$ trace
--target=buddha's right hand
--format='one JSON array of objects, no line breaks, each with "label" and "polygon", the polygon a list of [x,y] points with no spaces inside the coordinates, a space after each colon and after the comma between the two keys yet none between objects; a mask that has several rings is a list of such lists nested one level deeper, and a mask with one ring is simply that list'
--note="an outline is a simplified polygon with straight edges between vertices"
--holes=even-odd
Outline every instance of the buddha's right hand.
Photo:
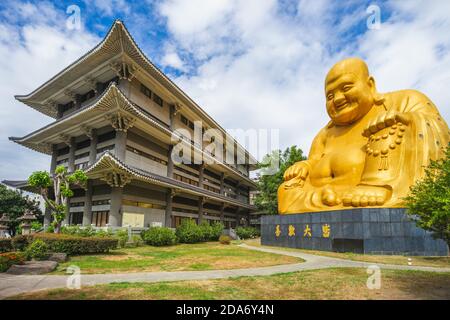
[{"label": "buddha's right hand", "polygon": [[307,177],[309,173],[309,165],[307,161],[301,161],[297,162],[286,170],[283,177],[285,182],[293,180],[299,181],[297,180],[306,180]]}]

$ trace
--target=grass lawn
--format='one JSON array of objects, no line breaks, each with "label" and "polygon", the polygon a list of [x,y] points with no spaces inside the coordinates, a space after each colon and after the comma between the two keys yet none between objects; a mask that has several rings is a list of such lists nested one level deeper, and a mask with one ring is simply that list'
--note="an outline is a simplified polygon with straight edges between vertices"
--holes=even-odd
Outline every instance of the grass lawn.
[{"label": "grass lawn", "polygon": [[235,245],[223,245],[217,242],[207,242],[209,243],[191,244],[181,244],[168,247],[159,247],[145,246],[134,248],[125,248],[115,250],[107,254],[85,255],[71,257],[69,261],[65,263],[61,263],[58,268],[54,273],[59,274],[64,273],[66,268],[71,265],[77,265],[83,274],[104,273],[140,272],[161,271],[173,271],[227,269],[259,267],[302,262],[299,258],[285,256],[268,253],[254,251],[238,247]]},{"label": "grass lawn", "polygon": [[333,269],[314,270],[268,276],[231,278],[233,279],[149,283],[119,283],[86,287],[79,290],[57,289],[23,294],[10,299],[163,299],[256,299],[260,300],[289,299],[417,299],[450,299],[450,273],[437,273],[417,271],[383,270],[381,276],[381,289],[369,290],[366,285],[368,275],[365,269],[359,268],[337,268]]},{"label": "grass lawn", "polygon": [[[331,257],[335,258],[339,258],[357,261],[379,263],[389,264],[408,265],[408,261],[412,263],[413,266],[450,267],[450,257],[430,257],[412,256],[390,255],[367,255],[351,253],[341,253],[324,251],[300,249],[268,246],[261,246],[260,239],[243,240],[242,243],[253,246],[258,246],[289,251],[294,251]],[[411,258],[411,261],[407,260]]]}]

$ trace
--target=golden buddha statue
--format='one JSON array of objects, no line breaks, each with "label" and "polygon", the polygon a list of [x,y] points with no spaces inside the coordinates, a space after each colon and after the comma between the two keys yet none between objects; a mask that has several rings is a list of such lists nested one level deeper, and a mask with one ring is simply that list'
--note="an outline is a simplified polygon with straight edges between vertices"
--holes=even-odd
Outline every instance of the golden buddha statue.
[{"label": "golden buddha statue", "polygon": [[313,141],[308,160],[298,162],[287,169],[284,175],[284,181],[278,189],[278,209],[280,214],[300,213],[343,209],[353,207],[402,207],[402,198],[406,196],[411,185],[424,174],[424,167],[428,165],[430,159],[437,159],[443,156],[443,151],[450,140],[449,128],[430,99],[420,92],[413,90],[403,90],[382,94],[377,92],[374,78],[370,76],[366,63],[359,58],[349,58],[335,64],[326,76],[325,84],[326,104],[327,112],[331,120],[318,134]]}]

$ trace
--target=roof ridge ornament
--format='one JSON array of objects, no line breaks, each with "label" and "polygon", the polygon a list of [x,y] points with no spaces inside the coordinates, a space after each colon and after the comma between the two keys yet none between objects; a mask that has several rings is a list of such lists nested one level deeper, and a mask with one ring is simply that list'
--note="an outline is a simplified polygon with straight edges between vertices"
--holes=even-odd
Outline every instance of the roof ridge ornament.
[{"label": "roof ridge ornament", "polygon": [[114,129],[117,131],[122,131],[127,132],[127,130],[134,126],[135,122],[136,122],[136,118],[129,116],[123,115],[122,113],[119,112],[105,115],[105,119],[109,121]]},{"label": "roof ridge ornament", "polygon": [[62,133],[59,137],[63,140],[63,144],[64,143],[69,147],[73,146],[72,145],[72,140],[70,136],[63,134]]},{"label": "roof ridge ornament", "polygon": [[76,93],[68,89],[64,90],[64,95],[68,96],[71,100],[72,101],[75,103],[76,103]]},{"label": "roof ridge ornament", "polygon": [[81,129],[86,136],[91,140],[93,139],[93,128],[89,126],[85,125],[87,124],[82,124],[81,127]]},{"label": "roof ridge ornament", "polygon": [[97,86],[97,82],[90,76],[86,76],[84,79],[84,83],[92,90],[93,90],[96,95],[98,92]]},{"label": "roof ridge ornament", "polygon": [[115,61],[117,62],[112,62],[109,64],[110,68],[114,71],[119,78],[120,79],[126,79],[126,80],[131,82],[135,77],[140,68],[133,63],[128,63],[124,61]]},{"label": "roof ridge ornament", "polygon": [[100,179],[106,182],[109,186],[114,187],[118,187],[122,188],[132,180],[132,176],[130,173],[124,172],[111,171],[109,172],[104,173]]}]

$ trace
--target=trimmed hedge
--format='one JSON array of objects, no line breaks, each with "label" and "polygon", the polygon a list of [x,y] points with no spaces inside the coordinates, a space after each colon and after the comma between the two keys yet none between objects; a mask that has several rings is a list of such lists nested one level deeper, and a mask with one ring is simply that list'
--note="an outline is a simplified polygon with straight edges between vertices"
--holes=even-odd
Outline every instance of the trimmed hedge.
[{"label": "trimmed hedge", "polygon": [[0,253],[0,272],[4,272],[8,270],[12,265],[17,264],[23,264],[26,260],[26,258],[24,254],[20,252],[9,252],[5,253]]},{"label": "trimmed hedge", "polygon": [[2,239],[4,238],[0,239],[0,253],[7,252],[11,251],[12,249],[12,244],[11,239]]},{"label": "trimmed hedge", "polygon": [[40,260],[44,260],[50,255],[48,254],[49,250],[48,245],[42,240],[40,239],[36,239],[26,248],[25,253],[25,254],[28,259]]},{"label": "trimmed hedge", "polygon": [[118,240],[110,237],[81,237],[64,234],[44,233],[38,233],[30,235],[13,237],[12,241],[14,249],[22,251],[35,240],[39,239],[45,242],[51,252],[61,252],[70,255],[94,253],[106,253],[113,249],[117,248]]},{"label": "trimmed hedge", "polygon": [[224,226],[221,222],[215,222],[211,225],[205,221],[198,226],[195,221],[191,219],[185,219],[176,229],[176,235],[180,243],[195,243],[207,241],[217,241],[222,233]]},{"label": "trimmed hedge", "polygon": [[164,227],[151,227],[150,229],[142,232],[141,235],[142,238],[146,244],[154,246],[165,246],[172,245],[176,244],[177,240],[176,235],[174,231],[168,228]]}]

